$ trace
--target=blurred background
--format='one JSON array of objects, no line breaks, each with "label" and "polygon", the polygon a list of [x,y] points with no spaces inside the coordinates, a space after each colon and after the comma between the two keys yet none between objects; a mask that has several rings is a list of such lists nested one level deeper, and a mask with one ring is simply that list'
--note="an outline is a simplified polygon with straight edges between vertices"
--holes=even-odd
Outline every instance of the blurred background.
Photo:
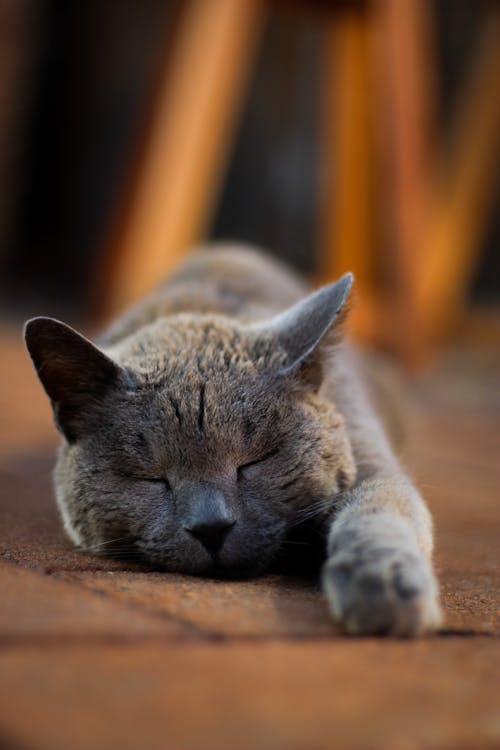
[{"label": "blurred background", "polygon": [[358,275],[358,299],[351,324],[355,336],[393,354],[410,367],[419,367],[452,341],[498,346],[500,335],[500,4],[483,0],[373,0],[369,2],[229,0],[71,0],[1,0],[0,5],[0,316],[13,322],[37,313],[59,316],[75,324],[100,324],[145,291],[184,256],[187,247],[207,239],[241,240],[265,246],[320,284],[349,269]]}]

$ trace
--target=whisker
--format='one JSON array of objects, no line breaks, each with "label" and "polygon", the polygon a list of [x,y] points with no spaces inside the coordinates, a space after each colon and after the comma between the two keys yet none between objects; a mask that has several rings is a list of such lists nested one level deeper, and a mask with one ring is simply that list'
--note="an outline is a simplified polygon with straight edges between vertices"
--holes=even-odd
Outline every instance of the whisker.
[{"label": "whisker", "polygon": [[331,498],[328,498],[312,504],[306,508],[297,511],[296,517],[290,526],[296,526],[332,510],[334,505]]},{"label": "whisker", "polygon": [[114,553],[115,554],[121,554],[136,551],[132,545],[117,545],[110,547],[95,547],[91,546],[78,548],[80,551],[109,556]]},{"label": "whisker", "polygon": [[130,550],[123,550],[108,552],[102,555],[104,558],[111,559],[137,558],[141,558],[142,554],[136,550],[128,549]]},{"label": "whisker", "polygon": [[311,504],[308,506],[297,511],[297,516],[307,516],[311,514],[315,514],[325,509],[329,509],[333,505],[332,498],[326,498]]},{"label": "whisker", "polygon": [[102,547],[113,544],[117,542],[127,541],[126,540],[130,541],[130,537],[128,534],[127,536],[123,536],[109,540],[97,543],[89,546],[87,549],[93,548],[93,549]]}]

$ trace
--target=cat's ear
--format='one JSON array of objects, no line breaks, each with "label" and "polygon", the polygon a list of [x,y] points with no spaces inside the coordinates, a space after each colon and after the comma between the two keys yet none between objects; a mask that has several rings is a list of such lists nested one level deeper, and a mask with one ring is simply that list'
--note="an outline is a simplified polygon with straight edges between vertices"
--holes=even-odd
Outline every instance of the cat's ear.
[{"label": "cat's ear", "polygon": [[353,281],[353,274],[347,273],[338,280],[319,289],[263,325],[262,329],[267,336],[271,336],[286,353],[286,360],[280,372],[284,374],[296,374],[315,388],[320,386],[323,375],[323,363],[325,351],[328,345],[334,343],[339,337],[340,323],[345,317],[347,310],[346,304]]},{"label": "cat's ear", "polygon": [[69,442],[73,442],[84,435],[91,425],[96,422],[97,413],[105,395],[117,384],[121,373],[121,368],[89,341],[66,324],[50,318],[39,317],[30,320],[26,323],[24,333],[26,345],[40,380],[51,402],[57,427],[65,436]]}]

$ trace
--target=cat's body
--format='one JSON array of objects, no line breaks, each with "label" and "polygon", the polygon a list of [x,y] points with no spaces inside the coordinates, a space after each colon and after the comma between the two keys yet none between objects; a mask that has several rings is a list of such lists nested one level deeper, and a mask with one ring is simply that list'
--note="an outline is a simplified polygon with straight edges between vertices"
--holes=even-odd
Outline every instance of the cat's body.
[{"label": "cat's body", "polygon": [[317,543],[327,556],[321,580],[333,614],[349,632],[412,634],[436,627],[440,619],[431,564],[432,534],[429,512],[400,467],[369,404],[348,348],[340,343],[340,326],[351,281],[348,277],[307,297],[307,290],[300,279],[279,264],[254,251],[225,246],[197,252],[157,290],[114,324],[99,342],[100,351],[65,325],[44,318],[28,323],[27,343],[40,377],[52,401],[57,423],[65,438],[55,473],[56,492],[66,529],[75,543],[98,551],[131,550],[163,568],[198,574],[249,575],[263,571],[280,553],[288,537],[302,527],[315,526]]}]

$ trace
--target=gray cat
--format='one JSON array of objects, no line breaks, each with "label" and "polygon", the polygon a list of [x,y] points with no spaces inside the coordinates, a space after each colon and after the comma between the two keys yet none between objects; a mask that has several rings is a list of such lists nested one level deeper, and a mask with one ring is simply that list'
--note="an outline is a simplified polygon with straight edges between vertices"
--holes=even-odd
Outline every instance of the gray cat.
[{"label": "gray cat", "polygon": [[135,554],[166,570],[195,574],[245,576],[260,574],[279,558],[291,538],[314,538],[316,550],[323,556],[322,586],[334,618],[350,633],[412,635],[436,628],[440,622],[437,589],[431,565],[432,531],[430,515],[419,494],[400,467],[369,404],[341,330],[352,280],[351,274],[308,295],[305,286],[293,273],[256,250],[218,245],[194,253],[173,276],[107,331],[97,347],[65,324],[48,318],[36,318],[26,323],[26,343],[40,379],[52,403],[56,425],[64,438],[55,471],[56,495],[66,531],[76,545],[105,554]]}]

